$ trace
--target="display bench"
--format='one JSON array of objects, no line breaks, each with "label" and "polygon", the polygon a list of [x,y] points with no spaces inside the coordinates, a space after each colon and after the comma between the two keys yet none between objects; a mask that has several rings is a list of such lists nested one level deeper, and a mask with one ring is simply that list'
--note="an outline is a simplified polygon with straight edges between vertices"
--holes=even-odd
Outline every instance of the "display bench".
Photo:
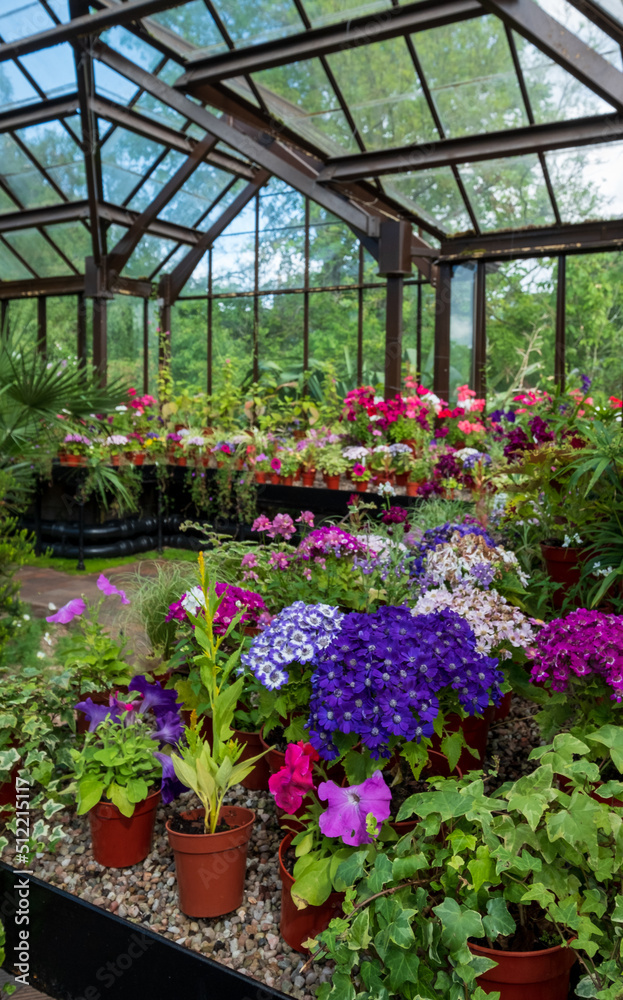
[{"label": "display bench", "polygon": [[[0,862],[0,910],[6,933],[5,971],[19,975],[18,962],[27,955],[28,971],[26,981],[33,987],[55,1000],[196,1000],[289,1000],[286,995],[164,938],[145,928],[107,912],[64,891]],[[28,937],[20,937],[20,932],[28,931]]]}]

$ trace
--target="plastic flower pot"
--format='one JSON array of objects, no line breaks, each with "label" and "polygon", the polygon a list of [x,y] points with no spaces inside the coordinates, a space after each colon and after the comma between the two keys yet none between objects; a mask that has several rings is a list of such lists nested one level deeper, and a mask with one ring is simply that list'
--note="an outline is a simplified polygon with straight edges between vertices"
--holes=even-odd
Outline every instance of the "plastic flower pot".
[{"label": "plastic flower pot", "polygon": [[[495,710],[493,706],[489,706],[482,717],[473,716],[462,719],[459,715],[453,713],[447,716],[445,722],[445,727],[448,732],[456,732],[461,728],[468,746],[474,750],[474,754],[463,748],[457,765],[463,773],[476,769],[480,769],[485,758],[489,729],[494,716]],[[435,734],[432,738],[432,749],[441,752],[441,739]]]},{"label": "plastic flower pot", "polygon": [[151,850],[156,811],[160,798],[159,789],[137,804],[132,817],[124,817],[113,803],[102,801],[88,811],[94,860],[106,867],[123,868],[135,865],[143,861]]},{"label": "plastic flower pot", "polygon": [[177,457],[176,464],[180,467],[186,467],[187,465],[187,456],[183,455]]},{"label": "plastic flower pot", "polygon": [[281,900],[280,933],[284,941],[297,952],[308,953],[308,949],[304,948],[303,943],[326,929],[333,918],[341,915],[344,894],[335,892],[331,893],[325,903],[319,906],[308,906],[301,910],[297,909],[291,895],[294,879],[284,866],[284,858],[293,837],[289,833],[281,842],[279,850],[279,862],[282,887]]},{"label": "plastic flower pot", "polygon": [[[238,908],[242,903],[247,860],[248,846],[255,818],[255,812],[248,808],[236,806],[223,806],[219,816],[219,823],[230,828],[221,832],[190,834],[172,830],[170,820],[166,825],[170,846],[174,852],[180,909],[188,916],[205,918],[221,916]],[[195,820],[204,818],[203,808],[180,814],[185,819]]]},{"label": "plastic flower pot", "polygon": [[145,453],[141,452],[135,452],[131,454],[131,460],[133,465],[138,466],[143,466],[145,459]]},{"label": "plastic flower pot", "polygon": [[120,464],[120,454],[110,455],[110,464],[114,467],[118,467]]},{"label": "plastic flower pot", "polygon": [[402,487],[406,487],[408,480],[408,472],[403,473],[397,473],[395,479],[396,477],[396,485]]},{"label": "plastic flower pot", "polygon": [[340,485],[340,475],[334,475],[324,474],[324,481],[327,488],[333,490],[338,490]]},{"label": "plastic flower pot", "polygon": [[316,472],[316,470],[306,470],[301,473],[302,483],[303,487],[312,487],[314,483]]},{"label": "plastic flower pot", "polygon": [[81,455],[76,454],[66,453],[65,463],[67,466],[78,467],[86,464],[86,457]]},{"label": "plastic flower pot", "polygon": [[368,489],[368,481],[362,481],[360,482],[354,482],[356,492],[361,493],[366,493]]},{"label": "plastic flower pot", "polygon": [[494,721],[501,721],[507,718],[510,712],[512,701],[512,691],[509,691],[504,694],[501,702],[499,706],[495,708],[494,715]]},{"label": "plastic flower pot", "polygon": [[273,471],[270,475],[270,480],[272,485],[278,485],[280,482],[281,477],[278,473],[274,472]]},{"label": "plastic flower pot", "polygon": [[406,496],[417,496],[419,492],[420,484],[419,482],[406,482]]},{"label": "plastic flower pot", "polygon": [[67,452],[64,450],[59,450],[57,454],[58,459],[59,463],[63,466],[67,464]]},{"label": "plastic flower pot", "polygon": [[265,472],[255,471],[255,479],[256,483],[261,484],[265,484],[267,479],[267,473]]},{"label": "plastic flower pot", "polygon": [[501,1000],[554,1000],[567,1000],[569,989],[569,976],[570,970],[576,959],[576,954],[571,948],[560,945],[539,951],[519,952],[505,951],[484,947],[468,942],[468,947],[475,956],[488,958],[499,964],[495,967],[477,977],[477,983],[487,993],[499,991]]},{"label": "plastic flower pot", "polygon": [[[261,753],[264,748],[259,733],[234,730],[234,737],[244,748],[238,762],[243,762]],[[268,790],[268,781],[270,770],[265,756],[255,763],[253,771],[241,783],[244,788],[251,790]]]},{"label": "plastic flower pot", "polygon": [[294,476],[292,475],[280,475],[278,478],[278,484],[284,486],[293,486]]},{"label": "plastic flower pot", "polygon": [[557,608],[561,607],[565,596],[571,588],[579,583],[581,575],[583,554],[581,549],[570,547],[554,546],[541,543],[541,550],[548,574],[551,580],[561,585],[552,595],[553,604]]}]

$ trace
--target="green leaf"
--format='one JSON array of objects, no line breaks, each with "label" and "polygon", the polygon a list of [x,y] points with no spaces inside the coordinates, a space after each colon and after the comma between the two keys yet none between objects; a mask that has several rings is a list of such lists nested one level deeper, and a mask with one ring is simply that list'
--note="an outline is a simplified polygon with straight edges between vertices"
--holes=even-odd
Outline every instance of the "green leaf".
[{"label": "green leaf", "polygon": [[336,874],[336,878],[341,879],[346,886],[351,886],[358,882],[364,873],[367,855],[368,851],[357,851],[352,854],[339,865]]},{"label": "green leaf", "polygon": [[366,906],[357,916],[349,929],[347,940],[347,944],[350,949],[357,950],[363,950],[367,948],[372,940],[372,936],[369,932],[370,924],[370,910]]},{"label": "green leaf", "polygon": [[496,868],[495,864],[489,853],[489,850],[485,845],[478,846],[476,858],[470,861],[467,866],[472,878],[474,888],[477,892],[483,884],[487,882],[497,883]]},{"label": "green leaf", "polygon": [[130,802],[125,788],[114,782],[109,785],[107,791],[107,795],[123,815],[129,818],[134,814],[134,803]]},{"label": "green leaf", "polygon": [[309,905],[319,906],[327,900],[332,890],[332,885],[330,875],[330,867],[331,861],[330,857],[318,858],[311,853],[298,859],[295,865],[294,872],[295,881],[291,891],[292,899],[299,910]]},{"label": "green leaf", "polygon": [[392,864],[392,880],[397,881],[411,879],[417,872],[425,870],[429,866],[429,862],[424,854],[420,853],[416,855],[409,855],[403,858],[396,858]]},{"label": "green leaf", "polygon": [[375,860],[374,866],[368,877],[367,888],[371,894],[381,891],[385,884],[392,880],[392,864],[389,858],[384,854],[378,854]]},{"label": "green leaf", "polygon": [[420,960],[415,950],[399,948],[394,945],[389,948],[385,956],[385,963],[389,971],[391,988],[400,995],[406,993],[402,988],[405,983],[419,984],[419,976]]},{"label": "green leaf", "polygon": [[82,815],[86,813],[98,803],[101,799],[105,786],[105,782],[92,778],[84,778],[78,784],[78,793],[77,814]]},{"label": "green leaf", "polygon": [[491,940],[495,940],[499,936],[503,936],[513,934],[516,928],[515,922],[508,910],[506,902],[503,897],[498,896],[487,900],[487,915],[482,917],[482,921],[486,936]]},{"label": "green leaf", "polygon": [[451,773],[456,767],[460,758],[462,749],[465,744],[463,733],[459,730],[444,737],[441,743],[441,751],[447,758]]},{"label": "green leaf", "polygon": [[442,923],[442,941],[448,947],[451,955],[456,961],[466,963],[470,961],[471,954],[467,946],[467,939],[473,937],[478,938],[483,936],[484,931],[482,921],[479,913],[461,905],[454,899],[446,897],[440,905],[433,907],[433,911]]}]

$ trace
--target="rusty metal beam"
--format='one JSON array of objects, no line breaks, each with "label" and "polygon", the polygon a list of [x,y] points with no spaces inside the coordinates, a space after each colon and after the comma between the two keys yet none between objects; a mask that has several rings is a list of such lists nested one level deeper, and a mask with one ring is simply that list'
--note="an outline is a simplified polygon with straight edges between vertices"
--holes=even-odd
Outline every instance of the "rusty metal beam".
[{"label": "rusty metal beam", "polygon": [[35,124],[40,124],[51,120],[55,120],[76,113],[79,109],[79,94],[73,94],[44,101],[40,101],[33,105],[18,108],[3,112],[0,116],[0,133],[23,128]]},{"label": "rusty metal beam", "polygon": [[420,0],[420,2],[379,11],[373,15],[367,15],[277,38],[268,42],[207,57],[203,55],[187,59],[189,70],[176,81],[175,87],[192,90],[195,86],[258,71],[384,40],[406,33],[428,30],[449,23],[473,18],[482,15],[482,7],[473,0]]},{"label": "rusty metal beam", "polygon": [[59,296],[73,294],[78,294],[84,290],[84,278],[80,276],[60,276],[58,277],[35,278],[16,281],[0,281],[0,300],[8,300],[16,298],[34,298],[43,295]]},{"label": "rusty metal beam", "polygon": [[76,202],[60,203],[44,208],[17,211],[0,215],[0,232],[8,232],[17,230],[80,220],[89,218],[90,209],[88,201],[83,200]]},{"label": "rusty metal beam", "polygon": [[515,259],[609,250],[619,250],[623,248],[623,219],[601,222],[590,222],[512,232],[484,234],[478,237],[460,237],[443,241],[438,252],[438,262],[442,264],[460,263],[467,260],[492,260]]},{"label": "rusty metal beam", "polygon": [[[147,230],[148,233],[156,236],[192,246],[196,244],[201,234],[192,229],[162,220],[157,219],[152,221]],[[100,218],[108,222],[116,223],[127,227],[131,227],[139,215],[137,212],[108,203],[102,203],[98,210]]]},{"label": "rusty metal beam", "polygon": [[319,176],[319,182],[333,182],[452,166],[498,158],[608,142],[623,139],[623,115],[615,113],[568,121],[528,126],[498,132],[452,138],[421,144],[332,158]]}]

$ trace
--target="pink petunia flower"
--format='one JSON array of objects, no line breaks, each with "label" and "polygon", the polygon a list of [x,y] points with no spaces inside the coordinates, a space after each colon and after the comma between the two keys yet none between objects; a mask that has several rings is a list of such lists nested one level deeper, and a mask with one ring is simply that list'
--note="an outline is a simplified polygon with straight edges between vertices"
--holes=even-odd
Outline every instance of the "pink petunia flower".
[{"label": "pink petunia flower", "polygon": [[82,598],[74,598],[52,615],[45,618],[47,622],[54,622],[64,624],[68,624],[76,617],[82,616],[86,609],[86,604]]},{"label": "pink petunia flower", "polygon": [[390,816],[391,791],[387,786],[381,772],[377,772],[360,784],[342,788],[332,781],[324,782],[319,785],[318,796],[323,801],[327,800],[328,808],[319,816],[319,823],[322,834],[329,837],[340,837],[345,844],[356,846],[372,842],[366,828],[367,815],[372,814],[379,825]]},{"label": "pink petunia flower", "polygon": [[119,595],[121,599],[121,603],[128,606],[130,602],[123,590],[119,589],[113,584],[101,573],[97,581],[97,586],[99,590],[107,596]]},{"label": "pink petunia flower", "polygon": [[289,744],[286,750],[285,759],[285,766],[278,772],[269,778],[269,789],[275,800],[277,806],[291,814],[300,808],[306,795],[314,788],[313,773],[313,762],[319,759],[318,753],[310,744],[300,741],[296,744]]}]

